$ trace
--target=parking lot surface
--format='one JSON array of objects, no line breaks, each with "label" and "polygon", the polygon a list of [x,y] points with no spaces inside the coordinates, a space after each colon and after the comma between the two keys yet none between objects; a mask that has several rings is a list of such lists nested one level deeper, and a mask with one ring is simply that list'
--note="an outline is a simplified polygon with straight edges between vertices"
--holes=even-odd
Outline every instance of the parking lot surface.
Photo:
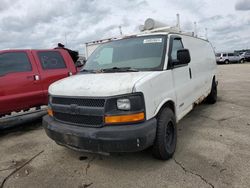
[{"label": "parking lot surface", "polygon": [[33,187],[77,187],[81,188],[94,187],[170,187],[205,187],[209,188],[216,187],[250,187],[250,91],[250,64],[218,65],[218,101],[215,105],[202,104],[195,107],[178,125],[178,138],[177,149],[173,159],[164,162],[154,159],[151,155],[150,149],[145,151],[136,153],[114,154],[106,156],[76,152],[63,147],[59,146],[47,137],[41,125],[41,121],[30,123],[17,130],[6,131],[0,135],[0,185],[2,182],[2,187],[18,187],[22,188]]}]

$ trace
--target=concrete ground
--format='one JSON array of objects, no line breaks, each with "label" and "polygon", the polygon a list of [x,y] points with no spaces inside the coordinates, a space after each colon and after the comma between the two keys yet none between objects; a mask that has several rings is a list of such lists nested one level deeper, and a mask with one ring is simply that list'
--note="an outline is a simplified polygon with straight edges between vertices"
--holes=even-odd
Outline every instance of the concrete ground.
[{"label": "concrete ground", "polygon": [[152,158],[149,149],[143,152],[122,154],[114,154],[110,156],[103,156],[76,152],[57,145],[47,137],[41,126],[41,121],[31,123],[23,128],[2,133],[0,137],[0,183],[4,181],[3,187],[19,187],[23,188],[32,187],[77,187],[82,188],[93,187],[125,187],[191,187],[205,187],[209,188],[214,187],[250,187],[250,75],[250,64],[237,64],[233,65],[222,65],[218,67],[218,78],[219,82],[218,101],[215,105],[202,104],[198,106],[181,121],[178,125],[178,140],[177,149],[173,159],[164,162]]}]

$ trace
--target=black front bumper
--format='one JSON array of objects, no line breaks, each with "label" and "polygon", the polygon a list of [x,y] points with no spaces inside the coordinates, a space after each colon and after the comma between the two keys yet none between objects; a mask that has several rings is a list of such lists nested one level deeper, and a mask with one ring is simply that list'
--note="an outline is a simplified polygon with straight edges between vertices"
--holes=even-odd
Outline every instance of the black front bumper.
[{"label": "black front bumper", "polygon": [[157,123],[155,118],[148,120],[144,122],[130,125],[118,125],[106,126],[101,128],[97,128],[83,127],[75,126],[63,123],[57,121],[47,115],[43,119],[43,125],[45,129],[47,135],[52,139],[59,144],[76,150],[93,152],[98,153],[123,152],[131,152],[140,151],[145,149],[153,144],[156,135],[156,131]]}]

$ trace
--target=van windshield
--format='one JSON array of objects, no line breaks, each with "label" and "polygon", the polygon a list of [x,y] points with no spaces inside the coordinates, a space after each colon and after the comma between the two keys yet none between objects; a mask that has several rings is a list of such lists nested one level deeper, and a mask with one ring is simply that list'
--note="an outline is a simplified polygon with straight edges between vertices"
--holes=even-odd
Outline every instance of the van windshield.
[{"label": "van windshield", "polygon": [[108,70],[112,70],[113,72],[134,70],[139,71],[143,71],[162,70],[164,58],[165,38],[164,36],[155,35],[157,36],[136,37],[119,40],[110,42],[103,44],[96,49],[91,55],[82,70],[89,71],[97,71]]}]

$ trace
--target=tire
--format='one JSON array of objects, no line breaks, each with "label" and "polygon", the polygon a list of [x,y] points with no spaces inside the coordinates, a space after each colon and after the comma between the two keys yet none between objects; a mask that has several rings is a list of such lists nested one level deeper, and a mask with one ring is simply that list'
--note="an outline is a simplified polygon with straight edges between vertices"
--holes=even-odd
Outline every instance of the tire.
[{"label": "tire", "polygon": [[159,115],[157,119],[157,127],[156,138],[153,147],[153,156],[158,159],[162,160],[166,160],[171,158],[175,152],[177,140],[177,136],[176,121],[175,116],[173,112],[170,108],[164,108]]},{"label": "tire", "polygon": [[207,97],[207,103],[212,104],[216,103],[217,101],[217,85],[215,81],[215,77],[212,82],[212,85],[210,93]]},{"label": "tire", "polygon": [[229,60],[225,60],[224,62],[225,64],[229,64]]},{"label": "tire", "polygon": [[244,59],[242,59],[238,62],[242,64],[244,63]]}]

